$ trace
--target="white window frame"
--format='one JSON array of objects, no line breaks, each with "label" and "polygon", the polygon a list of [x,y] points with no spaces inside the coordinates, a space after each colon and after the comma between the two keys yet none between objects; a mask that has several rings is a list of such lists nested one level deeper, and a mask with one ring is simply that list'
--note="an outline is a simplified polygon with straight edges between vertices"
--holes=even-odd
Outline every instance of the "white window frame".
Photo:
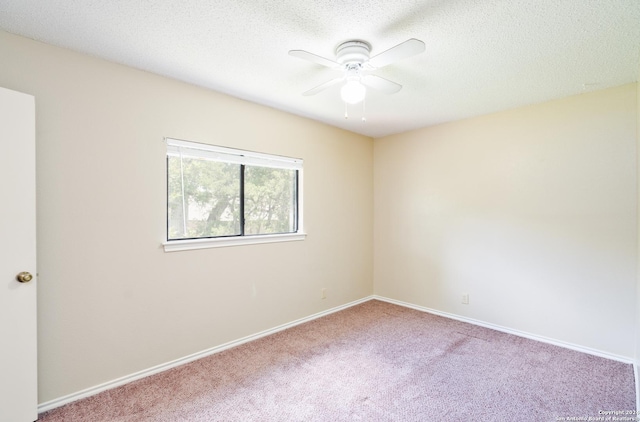
[{"label": "white window frame", "polygon": [[[164,251],[169,252],[221,247],[295,241],[305,240],[306,235],[303,222],[303,160],[301,159],[237,149],[217,146],[169,138],[165,138],[167,149],[167,156],[174,154],[186,154],[192,157],[201,157],[224,162],[267,167],[294,169],[298,171],[297,194],[297,231],[292,233],[274,234],[262,234],[256,235],[174,240],[168,240],[168,226],[165,230],[165,239],[163,243]],[[169,171],[167,167],[165,174]]]}]

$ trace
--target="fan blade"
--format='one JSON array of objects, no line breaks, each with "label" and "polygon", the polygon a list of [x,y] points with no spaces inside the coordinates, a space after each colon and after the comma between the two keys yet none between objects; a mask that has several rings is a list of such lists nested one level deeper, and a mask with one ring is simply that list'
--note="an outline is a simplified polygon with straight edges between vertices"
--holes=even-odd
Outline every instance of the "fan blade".
[{"label": "fan blade", "polygon": [[386,79],[379,76],[369,74],[362,77],[361,80],[362,84],[385,93],[388,94],[392,94],[398,92],[402,87],[402,85],[396,83]]},{"label": "fan blade", "polygon": [[412,38],[385,51],[368,60],[368,64],[376,68],[380,68],[400,60],[407,58],[425,51],[425,43],[417,39]]},{"label": "fan blade", "polygon": [[309,96],[314,95],[330,87],[343,81],[345,79],[343,78],[335,78],[317,86],[307,91],[302,94],[304,96]]},{"label": "fan blade", "polygon": [[290,50],[289,55],[300,58],[306,60],[331,68],[337,69],[341,69],[343,67],[338,63],[333,61],[306,51],[302,50]]}]

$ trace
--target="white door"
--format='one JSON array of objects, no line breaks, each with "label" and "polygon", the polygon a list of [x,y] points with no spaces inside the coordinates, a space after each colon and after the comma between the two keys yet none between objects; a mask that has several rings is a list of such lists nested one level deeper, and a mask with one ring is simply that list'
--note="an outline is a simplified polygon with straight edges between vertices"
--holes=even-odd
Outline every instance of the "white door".
[{"label": "white door", "polygon": [[36,284],[35,180],[35,97],[0,87],[0,421],[31,422],[37,420],[37,373]]}]

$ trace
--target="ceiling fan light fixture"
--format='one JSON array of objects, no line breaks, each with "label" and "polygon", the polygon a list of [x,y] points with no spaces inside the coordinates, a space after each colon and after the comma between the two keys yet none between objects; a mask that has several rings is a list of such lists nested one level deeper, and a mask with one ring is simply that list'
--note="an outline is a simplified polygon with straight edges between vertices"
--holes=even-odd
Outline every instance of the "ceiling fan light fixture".
[{"label": "ceiling fan light fixture", "polygon": [[349,104],[356,104],[364,100],[366,95],[366,87],[357,80],[348,80],[341,89],[341,96],[342,100]]},{"label": "ceiling fan light fixture", "polygon": [[345,109],[348,104],[356,104],[364,101],[368,87],[387,94],[396,93],[403,87],[399,84],[370,73],[375,70],[406,58],[416,55],[425,51],[425,42],[412,38],[370,58],[371,44],[361,40],[352,40],[341,43],[336,49],[336,60],[328,59],[303,50],[290,50],[289,55],[310,61],[335,70],[341,70],[345,72],[343,78],[335,78],[304,92],[305,96],[314,95],[330,87],[345,82],[341,88],[341,97],[345,104]]}]

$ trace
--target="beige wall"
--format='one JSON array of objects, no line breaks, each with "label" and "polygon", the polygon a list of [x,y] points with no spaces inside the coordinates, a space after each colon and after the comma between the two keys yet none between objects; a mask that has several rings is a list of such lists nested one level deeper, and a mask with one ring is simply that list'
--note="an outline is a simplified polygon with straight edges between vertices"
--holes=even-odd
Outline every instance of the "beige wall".
[{"label": "beige wall", "polygon": [[[374,294],[633,359],[636,312],[636,191],[636,83],[537,105],[374,140]],[[461,304],[462,293],[470,294],[470,305]]]},{"label": "beige wall", "polygon": [[[37,110],[37,182],[39,301],[39,399],[41,403],[364,297],[372,294],[372,173],[373,147],[371,139],[179,82],[0,32],[0,86],[35,95]],[[301,158],[305,159],[305,205],[306,241],[167,253],[160,247],[165,235],[165,136]],[[320,300],[321,288],[327,288],[327,299]]]}]

